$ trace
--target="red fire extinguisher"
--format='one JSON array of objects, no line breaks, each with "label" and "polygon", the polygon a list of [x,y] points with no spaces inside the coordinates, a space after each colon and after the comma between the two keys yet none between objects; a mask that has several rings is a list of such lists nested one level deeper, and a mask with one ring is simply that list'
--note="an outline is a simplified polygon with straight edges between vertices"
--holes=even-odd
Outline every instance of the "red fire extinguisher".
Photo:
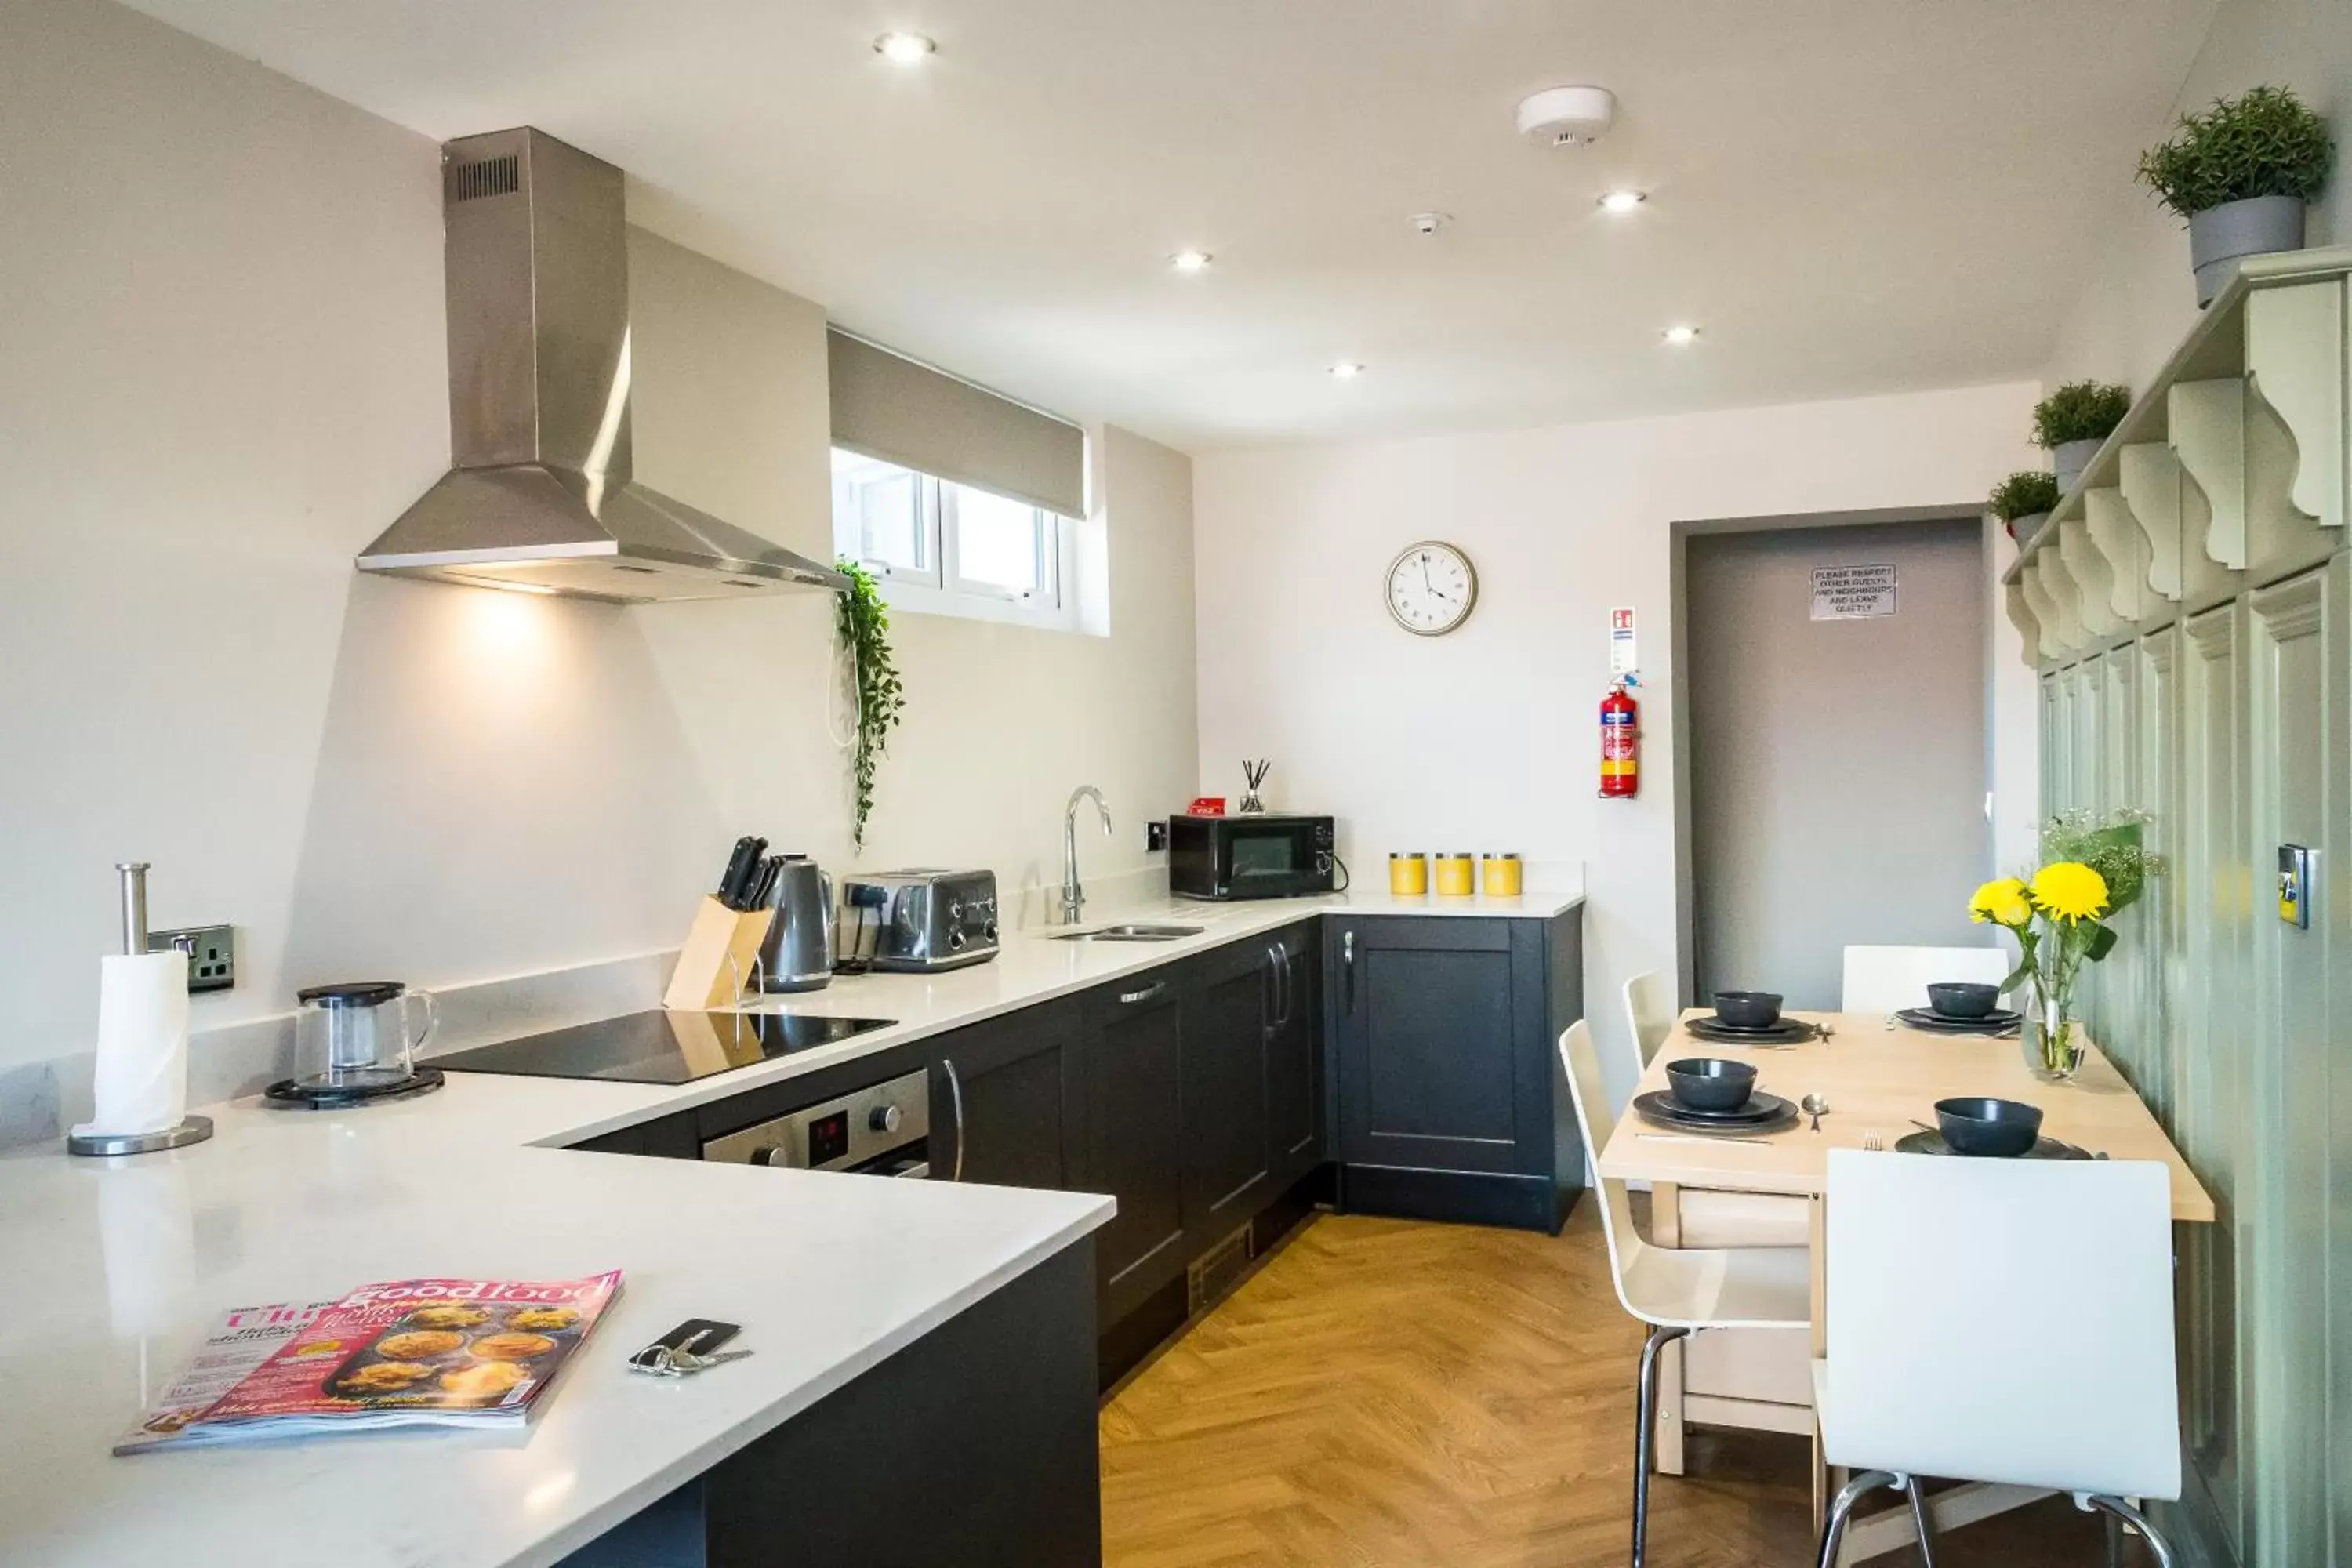
[{"label": "red fire extinguisher", "polygon": [[1601,706],[1601,796],[1604,798],[1629,798],[1637,795],[1639,783],[1639,740],[1638,706],[1626,689],[1635,681],[1631,674],[1617,678]]}]

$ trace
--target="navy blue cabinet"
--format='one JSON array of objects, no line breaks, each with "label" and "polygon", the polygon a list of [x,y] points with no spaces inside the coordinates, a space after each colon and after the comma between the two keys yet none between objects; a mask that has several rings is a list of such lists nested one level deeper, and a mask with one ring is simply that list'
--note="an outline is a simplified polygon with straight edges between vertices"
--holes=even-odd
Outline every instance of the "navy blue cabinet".
[{"label": "navy blue cabinet", "polygon": [[1097,1236],[1103,1321],[1108,1323],[1184,1272],[1183,1046],[1180,984],[1171,968],[1146,972],[1085,993],[1082,1036],[1066,1058],[1064,1096],[1068,1185],[1076,1190],[1111,1194],[1118,1201],[1118,1215]]},{"label": "navy blue cabinet", "polygon": [[1582,1014],[1580,910],[1551,919],[1333,915],[1327,920],[1324,953],[1333,1082],[1328,1097],[1343,1209],[1557,1230],[1584,1177],[1556,1047],[1559,1033]]}]

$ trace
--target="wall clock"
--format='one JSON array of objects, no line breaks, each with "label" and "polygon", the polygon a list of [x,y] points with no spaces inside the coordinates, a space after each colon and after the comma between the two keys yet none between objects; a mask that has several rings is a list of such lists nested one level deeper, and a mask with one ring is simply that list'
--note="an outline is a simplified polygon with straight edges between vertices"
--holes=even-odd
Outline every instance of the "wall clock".
[{"label": "wall clock", "polygon": [[1425,541],[1410,545],[1394,559],[1386,574],[1384,597],[1391,616],[1407,631],[1424,637],[1441,636],[1458,628],[1469,616],[1476,599],[1477,586],[1475,570],[1467,556],[1456,546],[1441,541]]}]

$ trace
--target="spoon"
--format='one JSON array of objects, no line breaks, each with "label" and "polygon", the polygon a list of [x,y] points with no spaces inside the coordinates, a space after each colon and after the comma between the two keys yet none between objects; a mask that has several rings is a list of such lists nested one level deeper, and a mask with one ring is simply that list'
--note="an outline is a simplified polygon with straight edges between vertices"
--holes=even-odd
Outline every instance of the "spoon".
[{"label": "spoon", "polygon": [[1819,1133],[1821,1117],[1832,1109],[1827,1098],[1817,1091],[1804,1095],[1800,1103],[1801,1109],[1812,1117],[1811,1131]]}]

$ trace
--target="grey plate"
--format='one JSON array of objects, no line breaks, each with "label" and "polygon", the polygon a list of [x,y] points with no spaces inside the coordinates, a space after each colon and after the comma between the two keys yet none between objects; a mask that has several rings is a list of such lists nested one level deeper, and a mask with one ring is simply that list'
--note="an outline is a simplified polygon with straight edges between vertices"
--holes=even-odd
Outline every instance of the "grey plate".
[{"label": "grey plate", "polygon": [[[2043,1136],[2021,1158],[2082,1161],[2105,1158],[2074,1145]],[[1954,1154],[1939,1132],[1922,1130],[1899,1138],[1895,1147],[1897,1152],[1939,1155]],[[1963,1156],[1974,1158],[1998,1158],[1993,1156]]]},{"label": "grey plate", "polygon": [[1797,1109],[1787,1100],[1759,1091],[1753,1093],[1748,1105],[1763,1108],[1762,1114],[1693,1112],[1680,1107],[1667,1091],[1654,1090],[1636,1097],[1632,1108],[1646,1122],[1681,1131],[1738,1135],[1776,1132],[1797,1123]]},{"label": "grey plate", "polygon": [[2013,1012],[1998,1013],[1981,1020],[1965,1020],[1946,1018],[1924,1008],[1899,1009],[1895,1016],[1906,1026],[1921,1032],[1947,1035],[2001,1037],[2017,1035],[2021,1023],[2020,1016]]},{"label": "grey plate", "polygon": [[1788,1020],[1769,1030],[1745,1029],[1722,1025],[1710,1017],[1695,1017],[1685,1023],[1685,1030],[1695,1038],[1710,1043],[1740,1046],[1780,1046],[1798,1044],[1813,1039],[1820,1034],[1820,1026],[1801,1020]]}]

